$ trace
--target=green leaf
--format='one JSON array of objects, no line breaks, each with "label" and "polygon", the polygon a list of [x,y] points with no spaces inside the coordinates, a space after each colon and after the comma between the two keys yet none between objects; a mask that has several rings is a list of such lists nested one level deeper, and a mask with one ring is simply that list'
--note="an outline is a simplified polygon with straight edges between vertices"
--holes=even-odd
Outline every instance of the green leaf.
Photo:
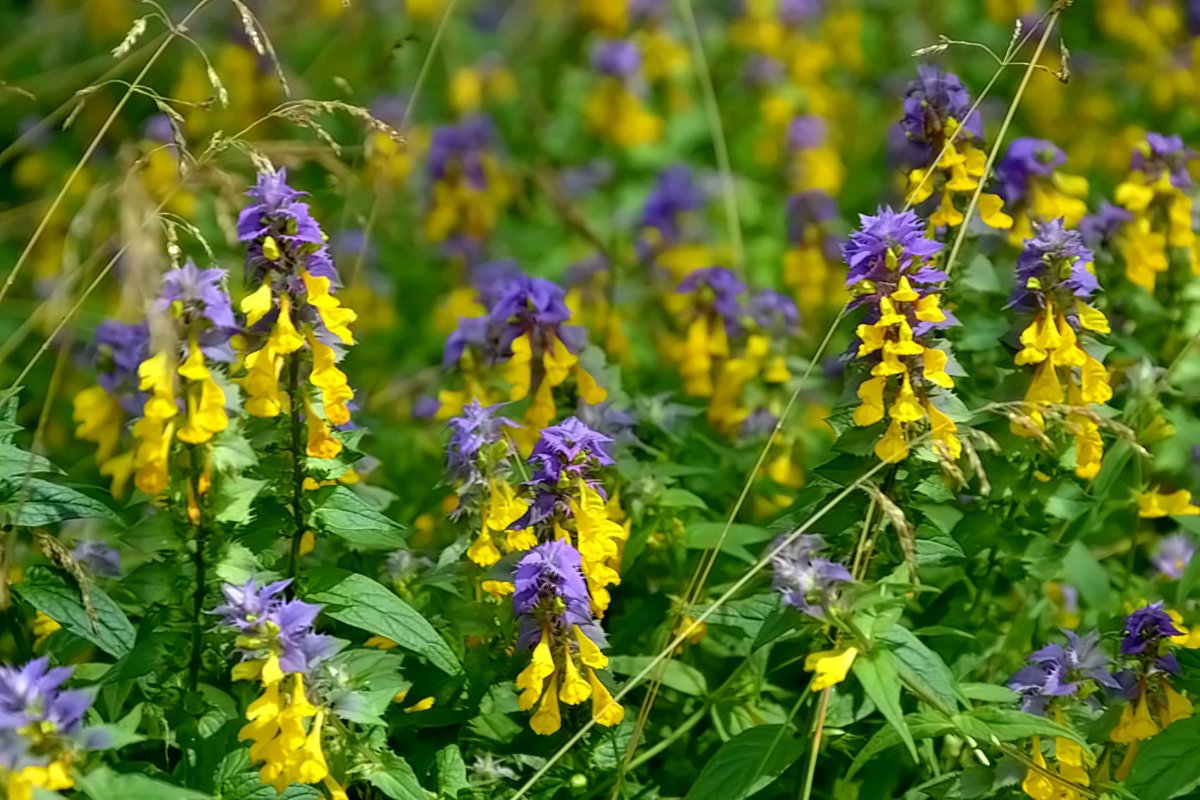
[{"label": "green leaf", "polygon": [[[872,758],[879,753],[901,743],[902,739],[896,729],[890,725],[879,729],[856,755],[847,774],[847,778],[851,778]],[[929,712],[919,712],[905,716],[905,722],[914,740],[938,737],[951,733],[955,730],[954,725],[940,715]]]},{"label": "green leaf", "polygon": [[78,587],[68,584],[62,574],[44,567],[31,567],[23,582],[14,586],[14,590],[23,600],[44,613],[72,633],[92,643],[109,654],[119,658],[132,649],[136,639],[136,631],[122,610],[99,588],[93,584],[89,585],[88,593],[98,619],[95,625],[87,613]]},{"label": "green leaf", "polygon": [[887,629],[877,636],[877,640],[887,644],[895,658],[900,676],[919,697],[945,713],[957,711],[959,702],[962,697],[953,674],[941,657],[922,642],[910,631],[898,624]]},{"label": "green leaf", "polygon": [[959,687],[964,695],[969,699],[987,703],[1004,704],[1016,703],[1021,695],[1003,686],[984,683],[962,683]]},{"label": "green leaf", "polygon": [[1013,709],[1000,708],[993,706],[984,706],[965,714],[954,714],[951,719],[962,732],[979,740],[986,741],[994,737],[1003,742],[1024,740],[1033,736],[1056,737],[1072,739],[1082,746],[1087,747],[1087,743],[1075,730],[1042,717]]},{"label": "green leaf", "polygon": [[[662,670],[661,681],[663,685],[692,696],[707,696],[707,683],[704,675],[694,667],[675,660],[667,660],[654,668]],[[639,674],[654,658],[650,656],[610,656],[609,665],[614,674],[625,675]]]},{"label": "green leaf", "polygon": [[1125,785],[1138,797],[1167,799],[1182,796],[1200,785],[1200,758],[1195,757],[1200,750],[1200,717],[1192,717],[1174,723],[1157,735],[1140,743],[1138,752]]},{"label": "green leaf", "polygon": [[438,785],[438,797],[456,798],[461,790],[470,790],[470,784],[467,778],[466,766],[461,752],[457,744],[450,744],[438,751],[436,755],[436,761]]},{"label": "green leaf", "polygon": [[250,520],[252,503],[263,487],[267,484],[266,480],[250,478],[242,475],[231,475],[218,482],[217,489],[211,502],[211,511],[214,520],[221,523],[236,524]]},{"label": "green leaf", "polygon": [[707,763],[686,795],[686,800],[741,800],[765,788],[799,758],[806,746],[804,742],[796,738],[785,725],[761,725],[747,729],[725,742]]},{"label": "green leaf", "polygon": [[1087,605],[1101,609],[1108,608],[1112,590],[1107,571],[1102,567],[1086,545],[1081,541],[1075,541],[1062,559],[1062,575],[1067,582],[1076,587]]},{"label": "green leaf", "polygon": [[406,542],[401,534],[403,527],[369,506],[347,487],[337,486],[321,490],[313,500],[315,508],[311,516],[313,526],[322,532],[337,536],[347,542],[352,549],[374,551],[389,551],[403,548]]},{"label": "green leaf", "polygon": [[422,788],[413,770],[404,758],[389,752],[382,752],[378,762],[367,769],[363,773],[368,782],[386,796],[395,800],[427,800],[434,795]]},{"label": "green leaf", "polygon": [[92,800],[212,800],[209,795],[178,786],[137,773],[119,773],[106,766],[99,766],[78,777],[76,783],[76,788]]},{"label": "green leaf", "polygon": [[461,663],[433,626],[419,613],[390,590],[368,577],[335,569],[312,570],[305,600],[325,605],[324,613],[332,618],[365,631],[393,640],[401,647],[424,657],[434,666],[450,675],[459,675],[462,671]]},{"label": "green leaf", "polygon": [[660,496],[658,504],[663,507],[680,508],[690,508],[707,509],[708,507],[704,500],[692,492],[681,488],[672,487],[664,490]]},{"label": "green leaf", "polygon": [[0,474],[10,478],[16,476],[23,476],[29,474],[52,472],[59,472],[48,459],[42,456],[25,451],[8,442],[0,442]]},{"label": "green leaf", "polygon": [[38,478],[30,478],[14,481],[0,481],[0,515],[7,515],[12,524],[27,527],[36,527],[54,524],[65,520],[95,518],[117,522],[120,518],[107,505],[77,490]]},{"label": "green leaf", "polygon": [[852,667],[854,673],[868,695],[890,725],[894,728],[915,762],[918,758],[914,740],[907,726],[900,702],[901,681],[895,659],[891,652],[882,648],[876,648],[869,653],[856,658]]}]

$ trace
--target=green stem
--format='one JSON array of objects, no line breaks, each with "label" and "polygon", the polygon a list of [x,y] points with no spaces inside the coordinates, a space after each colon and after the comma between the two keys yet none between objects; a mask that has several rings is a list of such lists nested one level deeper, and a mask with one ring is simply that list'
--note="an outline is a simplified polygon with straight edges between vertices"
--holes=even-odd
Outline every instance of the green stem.
[{"label": "green stem", "polygon": [[292,498],[292,513],[294,528],[290,550],[287,577],[292,580],[297,575],[299,563],[301,543],[305,530],[304,517],[302,508],[303,486],[305,475],[300,412],[299,385],[299,358],[293,353],[288,359],[288,390],[290,421],[290,447],[293,463]]},{"label": "green stem", "polygon": [[201,500],[200,484],[204,465],[197,465],[198,446],[189,446],[189,479],[191,487],[192,500],[196,503],[197,517],[193,523],[195,529],[193,558],[195,573],[195,583],[193,599],[192,642],[191,658],[189,668],[189,685],[193,691],[198,690],[201,665],[203,642],[203,618],[206,595],[207,569],[206,555],[207,533]]}]

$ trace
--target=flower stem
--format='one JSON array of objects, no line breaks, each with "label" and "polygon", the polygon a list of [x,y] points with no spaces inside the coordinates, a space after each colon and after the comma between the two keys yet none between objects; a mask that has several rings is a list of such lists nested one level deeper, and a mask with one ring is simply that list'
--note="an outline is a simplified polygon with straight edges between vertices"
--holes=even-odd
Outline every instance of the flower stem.
[{"label": "flower stem", "polygon": [[288,358],[288,390],[290,421],[290,446],[293,462],[292,501],[292,512],[294,527],[290,550],[287,575],[289,579],[295,578],[298,571],[301,544],[305,529],[302,507],[303,487],[305,475],[303,460],[299,392],[299,359],[295,353]]},{"label": "flower stem", "polygon": [[[189,455],[189,507],[187,511],[189,519],[195,529],[193,558],[195,574],[195,582],[193,598],[192,639],[191,657],[189,667],[189,685],[193,691],[198,690],[203,644],[203,617],[206,594],[207,572],[206,550],[208,535],[203,513],[200,487],[203,471],[203,464],[197,464],[199,447],[194,445],[188,447]],[[190,503],[195,503],[195,518],[191,513]]]}]

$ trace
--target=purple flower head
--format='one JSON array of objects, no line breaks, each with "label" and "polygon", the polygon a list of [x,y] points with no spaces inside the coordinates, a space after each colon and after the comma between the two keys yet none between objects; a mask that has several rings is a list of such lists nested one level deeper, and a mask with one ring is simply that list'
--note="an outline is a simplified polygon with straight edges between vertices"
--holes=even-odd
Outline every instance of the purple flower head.
[{"label": "purple flower head", "polygon": [[1163,603],[1160,601],[1133,611],[1126,619],[1121,649],[1122,654],[1127,655],[1141,654],[1149,649],[1151,655],[1159,655],[1159,646],[1163,639],[1183,635],[1184,632],[1177,629],[1173,621],[1163,608]]},{"label": "purple flower head", "polygon": [[[773,587],[783,595],[783,602],[813,617],[820,618],[831,601],[839,585],[854,580],[851,574],[841,563],[815,556],[826,546],[823,537],[817,534],[806,534],[798,537],[772,558]],[[788,535],[784,535],[774,540],[771,550],[777,548]]]},{"label": "purple flower head", "polygon": [[743,71],[743,78],[749,86],[757,88],[769,86],[779,81],[786,74],[786,69],[783,63],[777,59],[758,53],[749,56]]},{"label": "purple flower head", "polygon": [[779,337],[791,337],[798,333],[800,320],[799,313],[795,303],[791,297],[772,290],[760,290],[751,297],[749,304],[749,314],[761,329]]},{"label": "purple flower head", "polygon": [[825,142],[827,137],[827,124],[823,118],[813,115],[802,115],[793,118],[789,124],[787,132],[787,141],[788,147],[792,152],[796,151],[812,149],[822,146]]},{"label": "purple flower head", "polygon": [[1079,231],[1066,229],[1061,218],[1036,224],[1033,237],[1025,241],[1017,263],[1017,278],[1010,306],[1028,309],[1040,306],[1046,294],[1061,289],[1082,300],[1087,300],[1100,289],[1096,276],[1088,269],[1094,258],[1092,251],[1087,248]]},{"label": "purple flower head", "polygon": [[996,166],[995,173],[999,194],[1009,204],[1022,201],[1029,189],[1031,179],[1038,177],[1045,178],[1050,176],[1054,170],[1066,162],[1066,154],[1051,141],[1033,138],[1018,138],[1011,143],[1004,157]]},{"label": "purple flower head", "polygon": [[907,86],[903,105],[904,115],[899,125],[905,140],[905,146],[902,161],[906,169],[928,167],[939,154],[947,137],[947,121],[953,119],[965,128],[956,141],[973,138],[978,140],[983,138],[982,122],[979,113],[974,113],[967,117],[971,104],[969,93],[957,75],[943,72],[934,66],[922,64],[918,66],[918,77]]},{"label": "purple flower head", "polygon": [[370,105],[369,110],[372,116],[395,128],[399,128],[404,123],[410,100],[410,96],[406,94],[384,94],[375,98]]},{"label": "purple flower head", "polygon": [[633,412],[616,407],[613,403],[606,401],[596,404],[589,404],[580,399],[577,408],[577,418],[587,427],[611,438],[615,444],[629,444],[636,441],[635,432],[637,417]]},{"label": "purple flower head", "polygon": [[1085,216],[1079,224],[1079,229],[1088,247],[1098,249],[1107,245],[1113,240],[1123,225],[1133,220],[1133,216],[1130,212],[1123,208],[1104,201],[1096,213]]},{"label": "purple flower head", "polygon": [[804,241],[806,232],[812,228],[818,227],[837,217],[837,204],[825,191],[814,189],[791,195],[787,198],[785,214],[788,242],[799,243]]},{"label": "purple flower head", "polygon": [[147,118],[142,127],[142,136],[146,139],[164,144],[172,144],[174,140],[174,131],[169,119],[166,114],[158,113]]},{"label": "purple flower head", "polygon": [[581,477],[588,481],[598,467],[615,464],[607,449],[612,439],[590,428],[573,415],[557,425],[549,426],[541,431],[541,436],[531,452],[528,462],[537,468],[530,483],[541,484],[548,488],[557,488],[563,476],[572,479]]},{"label": "purple flower head", "polygon": [[609,183],[613,176],[615,169],[612,161],[598,156],[582,165],[574,167],[568,167],[561,170],[558,176],[558,188],[567,198],[578,199]]},{"label": "purple flower head", "polygon": [[204,319],[214,328],[231,332],[236,326],[230,298],[221,283],[227,273],[221,269],[199,269],[190,259],[180,268],[170,270],[164,274],[161,293],[154,306],[160,313],[176,309],[187,324]]},{"label": "purple flower head", "polygon": [[1171,184],[1177,188],[1184,189],[1190,187],[1192,182],[1187,166],[1189,161],[1196,157],[1196,153],[1189,148],[1185,148],[1181,135],[1167,135],[1151,132],[1146,134],[1146,141],[1138,145],[1134,150],[1131,165],[1132,170],[1143,172],[1153,181],[1165,173],[1169,175]]},{"label": "purple flower head", "polygon": [[119,553],[114,549],[103,542],[85,539],[78,542],[71,552],[72,559],[78,563],[94,576],[106,578],[119,578],[122,574]]},{"label": "purple flower head", "polygon": [[35,750],[31,741],[26,738],[31,730],[37,730],[37,736],[71,737],[81,733],[82,719],[94,700],[91,692],[64,690],[60,687],[73,673],[72,667],[49,668],[49,658],[43,657],[31,661],[20,667],[0,666],[0,735],[0,764],[0,768],[12,771],[28,766],[45,765],[49,760]]},{"label": "purple flower head", "polygon": [[676,291],[680,293],[694,293],[702,306],[712,310],[723,319],[728,334],[732,335],[740,330],[739,318],[741,311],[740,295],[745,292],[746,287],[729,269],[721,267],[710,267],[692,271],[681,282]]},{"label": "purple flower head", "polygon": [[479,460],[480,451],[502,441],[504,436],[504,428],[518,428],[519,424],[508,418],[494,416],[497,406],[482,406],[477,399],[463,407],[462,414],[447,421],[451,434],[446,453],[446,469],[450,476],[471,486],[480,485],[485,481]]},{"label": "purple flower head", "polygon": [[128,323],[106,320],[97,326],[95,334],[95,356],[98,382],[109,395],[117,399],[127,413],[136,414],[140,412],[145,403],[145,395],[138,389],[139,381],[137,371],[140,364],[149,357],[149,328],[147,322]]},{"label": "purple flower head", "polygon": [[1107,669],[1110,661],[1100,649],[1099,631],[1093,631],[1081,637],[1068,630],[1063,630],[1069,642],[1066,647],[1056,644],[1047,645],[1029,656],[1027,665],[1014,674],[1007,683],[1008,687],[1022,695],[1022,709],[1030,713],[1045,714],[1047,705],[1053,697],[1074,696],[1084,680],[1091,680],[1110,690],[1119,689],[1119,682]]},{"label": "purple flower head", "polygon": [[1196,552],[1196,545],[1189,537],[1183,534],[1176,534],[1164,538],[1152,559],[1154,566],[1163,577],[1172,580],[1180,579]]},{"label": "purple flower head", "polygon": [[769,436],[778,424],[778,417],[766,407],[757,407],[744,420],[741,427],[741,434],[747,438],[758,439]]},{"label": "purple flower head", "polygon": [[860,227],[842,247],[842,255],[848,266],[846,286],[853,286],[861,281],[870,281],[881,287],[893,288],[903,273],[919,292],[919,284],[932,284],[946,279],[945,273],[926,262],[944,246],[926,237],[924,224],[913,211],[894,212],[890,207],[882,207],[875,216],[860,215]]},{"label": "purple flower head", "polygon": [[428,159],[428,170],[431,179],[437,181],[452,180],[462,175],[469,184],[477,188],[482,188],[487,184],[483,163],[483,154],[493,145],[494,133],[490,120],[484,115],[473,115],[456,124],[435,128],[431,136]]},{"label": "purple flower head", "polygon": [[592,69],[601,74],[622,80],[632,79],[641,69],[641,54],[636,44],[627,40],[612,40],[600,43],[593,50],[591,56]]},{"label": "purple flower head", "polygon": [[685,213],[699,210],[704,207],[705,197],[690,168],[684,165],[675,165],[665,169],[659,174],[657,184],[647,199],[642,212],[641,224],[643,228],[654,228],[657,232],[663,244],[676,244],[681,238],[680,216]]},{"label": "purple flower head", "polygon": [[[340,285],[322,230],[311,214],[307,203],[298,200],[307,193],[295,190],[288,184],[286,170],[281,168],[275,173],[260,173],[255,186],[246,192],[253,202],[240,212],[237,223],[238,240],[247,243],[246,267],[252,284],[259,284],[274,270],[290,278],[298,277],[300,270],[306,270],[315,277],[327,277],[335,287]],[[267,237],[271,237],[279,251],[278,258],[268,258],[263,247]]]},{"label": "purple flower head", "polygon": [[778,9],[779,20],[785,25],[793,26],[812,21],[821,14],[823,7],[823,0],[779,0]]},{"label": "purple flower head", "polygon": [[286,580],[259,585],[253,576],[242,586],[224,584],[221,591],[226,601],[210,613],[221,617],[221,623],[239,632],[238,649],[243,661],[263,659],[272,654],[276,656],[283,672],[309,674],[318,664],[337,651],[336,641],[331,637],[313,632],[313,624],[322,607],[297,600],[286,600],[280,595],[292,581]]},{"label": "purple flower head", "polygon": [[512,259],[498,259],[473,265],[469,271],[470,280],[477,292],[481,303],[489,311],[493,309],[515,281],[524,277],[516,261]]},{"label": "purple flower head", "polygon": [[569,543],[562,540],[554,540],[538,544],[522,557],[515,570],[513,604],[515,612],[521,616],[521,628],[517,647],[527,648],[539,641],[544,628],[551,628],[563,634],[570,625],[592,626],[593,622],[590,605],[590,595],[581,570],[581,554]]},{"label": "purple flower head", "polygon": [[550,347],[550,337],[558,337],[574,353],[585,343],[579,338],[579,329],[564,329],[561,325],[570,319],[571,313],[565,302],[565,291],[556,284],[545,279],[519,275],[506,284],[489,315],[491,323],[497,326],[498,355],[505,357],[511,355],[511,343],[521,335],[528,334],[534,347]]},{"label": "purple flower head", "polygon": [[1186,22],[1188,31],[1194,36],[1200,36],[1200,0],[1187,0],[1186,4],[1185,13]]}]

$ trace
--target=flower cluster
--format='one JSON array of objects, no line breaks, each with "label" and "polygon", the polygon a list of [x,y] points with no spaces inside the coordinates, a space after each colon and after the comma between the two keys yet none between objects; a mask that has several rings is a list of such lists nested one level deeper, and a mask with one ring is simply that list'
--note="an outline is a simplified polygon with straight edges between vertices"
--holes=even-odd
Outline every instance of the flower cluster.
[{"label": "flower cluster", "polygon": [[844,299],[845,288],[840,269],[834,267],[840,260],[840,243],[830,229],[830,223],[837,218],[837,206],[832,197],[819,190],[809,190],[789,196],[786,207],[786,225],[788,248],[783,260],[783,283],[791,291],[800,312],[806,319],[818,311]]},{"label": "flower cluster", "polygon": [[[818,534],[806,534],[798,537],[777,552],[772,558],[773,586],[782,596],[784,603],[818,619],[825,616],[840,584],[851,581],[853,577],[843,564],[816,555],[826,548],[824,538]],[[783,536],[776,540],[772,547],[772,551],[776,550],[788,536]]]},{"label": "flower cluster", "polygon": [[862,215],[861,226],[842,249],[849,270],[846,282],[856,296],[855,304],[869,307],[864,320],[858,327],[856,357],[870,365],[870,377],[862,381],[856,393],[861,401],[853,416],[854,425],[869,426],[889,417],[889,426],[875,447],[875,453],[884,462],[897,463],[908,456],[911,426],[927,419],[935,450],[953,460],[959,457],[962,447],[955,424],[933,401],[938,391],[951,389],[955,383],[948,373],[949,353],[934,344],[933,333],[956,322],[941,306],[937,286],[947,276],[928,261],[942,246],[926,237],[923,226],[912,211],[897,213],[886,207],[875,216]]},{"label": "flower cluster", "polygon": [[1188,192],[1192,182],[1187,166],[1196,154],[1184,146],[1181,137],[1149,133],[1134,151],[1129,173],[1116,190],[1115,201],[1130,216],[1120,227],[1114,241],[1124,262],[1126,276],[1131,283],[1148,291],[1154,291],[1158,275],[1168,271],[1172,249],[1177,250],[1193,272],[1200,272],[1200,264],[1194,251],[1196,240],[1192,225],[1192,200]]},{"label": "flower cluster", "polygon": [[1013,141],[1002,159],[997,163],[995,171],[997,189],[1014,224],[1009,232],[1010,244],[1018,245],[1031,236],[1033,223],[1061,219],[1066,227],[1076,227],[1087,213],[1088,182],[1085,178],[1061,172],[1057,169],[1066,162],[1066,154],[1051,141],[1032,138],[1018,138]]},{"label": "flower cluster", "polygon": [[[230,298],[222,286],[225,272],[219,269],[199,269],[189,261],[181,268],[168,271],[164,276],[162,292],[154,304],[153,311],[170,321],[170,339],[180,345],[158,350],[138,366],[139,388],[148,394],[141,417],[133,426],[133,433],[138,442],[134,457],[135,483],[140,490],[152,495],[162,493],[168,485],[171,449],[174,439],[189,445],[205,444],[228,426],[225,392],[213,377],[212,365],[234,361],[229,339],[237,331]],[[183,421],[179,422],[180,404],[183,408]]]},{"label": "flower cluster", "polygon": [[690,168],[683,165],[675,165],[665,169],[659,174],[656,184],[643,205],[640,223],[641,233],[637,243],[640,259],[664,271],[672,288],[694,270],[711,265],[713,261],[712,249],[701,240],[695,219],[705,206],[706,194]]},{"label": "flower cluster", "polygon": [[280,595],[291,581],[281,581],[259,585],[253,577],[244,586],[222,585],[225,602],[213,610],[223,625],[237,633],[235,643],[241,660],[232,669],[233,680],[257,680],[262,686],[262,695],[247,707],[247,724],[240,730],[238,739],[252,741],[249,754],[252,761],[261,762],[260,779],[281,793],[292,783],[311,784],[324,783],[335,796],[343,790],[330,774],[323,749],[322,734],[326,710],[311,703],[304,684],[315,668],[337,650],[333,638],[313,632],[313,623],[321,607],[296,600],[284,600]]},{"label": "flower cluster", "polygon": [[599,43],[592,52],[591,67],[598,77],[597,82],[586,102],[585,115],[589,128],[603,139],[621,148],[631,148],[659,141],[662,133],[662,120],[646,108],[644,101],[645,85],[641,50],[634,41],[617,39]]},{"label": "flower cluster", "polygon": [[56,791],[73,788],[74,779],[69,770],[73,756],[77,751],[101,746],[98,737],[83,728],[83,717],[94,701],[91,693],[61,689],[62,685],[72,674],[73,667],[50,668],[48,659],[43,657],[29,662],[20,667],[0,666],[0,786],[9,800],[32,800],[36,790]]},{"label": "flower cluster", "polygon": [[[1017,365],[1036,365],[1034,375],[1025,396],[1025,411],[1032,425],[1039,431],[1045,428],[1043,409],[1049,404],[1069,403],[1074,408],[1106,403],[1112,395],[1106,368],[1079,343],[1082,333],[1109,333],[1108,318],[1088,303],[1100,287],[1092,269],[1093,254],[1084,244],[1080,232],[1067,230],[1060,219],[1036,225],[1034,237],[1026,241],[1017,265],[1017,280],[1010,306],[1034,314],[1031,322],[1020,334],[1021,349],[1014,358]],[[1067,416],[1067,424],[1073,429],[1076,448],[1076,473],[1083,478],[1096,477],[1103,457],[1103,443],[1096,420],[1075,410]],[[1014,422],[1013,431],[1021,436],[1035,433]]]},{"label": "flower cluster", "polygon": [[[349,403],[354,396],[345,375],[336,365],[344,346],[355,343],[350,328],[357,314],[342,305],[333,293],[339,282],[322,229],[310,213],[308,205],[298,199],[305,194],[289,187],[285,170],[260,175],[255,187],[246,192],[254,202],[241,211],[237,226],[239,239],[247,245],[246,267],[252,292],[240,302],[248,330],[245,375],[239,380],[246,393],[245,411],[254,417],[275,418],[287,407],[294,416],[303,411],[306,421],[306,455],[315,458],[333,458],[341,452],[342,442],[331,433],[330,426],[343,426],[350,421]],[[301,382],[301,361],[309,367],[307,380],[320,396],[320,404]],[[287,386],[281,390],[279,377],[287,367]]]},{"label": "flower cluster", "polygon": [[427,170],[432,193],[424,222],[424,234],[427,241],[443,244],[451,252],[465,253],[469,256],[480,251],[497,222],[499,215],[512,199],[512,186],[494,149],[495,134],[490,120],[484,115],[473,115],[456,124],[437,127],[430,137]]},{"label": "flower cluster", "polygon": [[521,692],[517,703],[523,711],[538,706],[530,721],[531,728],[540,735],[552,734],[561,728],[560,702],[575,706],[591,698],[593,719],[602,726],[614,726],[621,722],[625,713],[596,673],[609,663],[601,649],[607,645],[603,632],[593,616],[593,601],[583,574],[581,553],[568,541],[552,540],[538,545],[528,552],[517,565],[514,578],[513,608],[522,620],[518,648],[532,650],[530,664],[517,676],[516,685]]},{"label": "flower cluster", "polygon": [[[986,157],[981,147],[983,139],[982,121],[978,112],[970,113],[970,96],[958,76],[927,65],[919,65],[917,78],[907,86],[904,103],[904,115],[899,126],[905,142],[900,162],[907,171],[907,202],[919,205],[935,195],[940,198],[928,222],[933,228],[956,227],[964,222],[964,214],[957,200],[971,196],[984,176]],[[1009,229],[1014,220],[1004,212],[1002,197],[991,193],[981,193],[978,200],[979,213],[984,224],[997,229]]]}]

